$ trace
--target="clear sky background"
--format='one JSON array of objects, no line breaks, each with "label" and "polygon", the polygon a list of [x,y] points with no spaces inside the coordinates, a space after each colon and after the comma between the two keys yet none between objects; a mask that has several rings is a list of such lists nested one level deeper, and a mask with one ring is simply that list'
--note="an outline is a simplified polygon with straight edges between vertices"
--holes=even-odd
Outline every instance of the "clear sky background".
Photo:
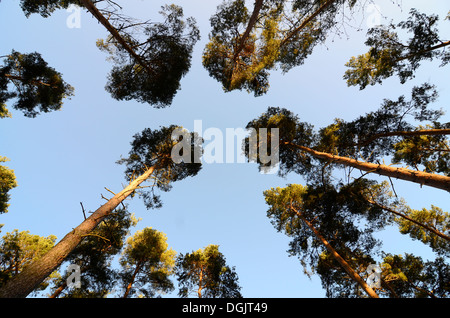
[{"label": "clear sky background", "polygon": [[[351,120],[379,107],[384,98],[396,99],[401,95],[410,96],[411,88],[428,81],[437,86],[440,96],[434,107],[448,110],[450,95],[448,68],[439,68],[437,63],[424,62],[416,73],[416,78],[402,85],[396,77],[384,81],[383,85],[371,86],[362,91],[357,87],[347,87],[342,77],[346,69],[344,65],[352,56],[367,52],[364,43],[370,12],[358,11],[341,36],[331,36],[325,45],[318,46],[304,64],[283,75],[279,72],[271,72],[269,94],[256,98],[244,91],[224,93],[219,83],[210,77],[201,64],[201,55],[207,41],[210,28],[209,19],[222,0],[154,1],[132,0],[120,1],[126,13],[137,18],[161,21],[158,11],[162,5],[172,3],[183,6],[186,17],[195,16],[202,37],[195,47],[191,70],[181,83],[182,87],[170,107],[159,109],[133,101],[121,102],[114,100],[104,89],[106,77],[112,66],[106,59],[107,55],[95,46],[96,39],[107,37],[107,31],[89,13],[81,12],[81,28],[68,28],[66,22],[71,13],[61,10],[46,19],[34,14],[27,19],[19,7],[19,1],[3,0],[0,4],[0,56],[10,53],[12,49],[24,53],[39,52],[50,65],[63,74],[64,80],[75,87],[75,96],[65,102],[62,111],[38,115],[35,119],[25,118],[22,113],[11,109],[14,118],[0,120],[0,154],[12,160],[6,164],[15,171],[19,187],[12,190],[9,213],[0,216],[2,235],[15,229],[24,230],[43,236],[54,234],[60,239],[83,220],[80,201],[87,210],[93,211],[105,202],[100,195],[110,196],[105,187],[117,192],[125,185],[124,168],[114,162],[128,154],[133,135],[148,127],[153,129],[172,124],[181,125],[192,131],[195,120],[202,120],[203,129],[214,127],[221,129],[243,127],[271,106],[286,107],[318,129],[331,123],[336,118]],[[267,206],[264,201],[263,191],[278,186],[283,187],[290,183],[304,183],[302,177],[293,174],[285,178],[259,173],[256,164],[205,164],[197,176],[175,183],[172,190],[161,195],[163,207],[157,210],[147,210],[139,199],[127,200],[130,210],[142,220],[133,231],[149,226],[167,234],[169,246],[179,253],[185,253],[217,243],[230,266],[235,266],[244,297],[324,297],[325,293],[317,276],[308,279],[296,257],[289,257],[287,251],[290,239],[275,230],[266,216]],[[399,1],[401,6],[387,1],[375,1],[381,13],[396,23],[406,18],[410,8],[414,7],[423,12],[440,14],[441,37],[450,38],[450,21],[442,21],[449,9],[447,1]],[[449,212],[449,194],[443,191],[395,180],[395,190],[414,209],[429,208],[432,203]],[[390,253],[413,253],[433,260],[435,255],[424,245],[399,234],[397,228],[378,233],[383,242],[383,250]],[[442,121],[450,121],[448,113]]]}]

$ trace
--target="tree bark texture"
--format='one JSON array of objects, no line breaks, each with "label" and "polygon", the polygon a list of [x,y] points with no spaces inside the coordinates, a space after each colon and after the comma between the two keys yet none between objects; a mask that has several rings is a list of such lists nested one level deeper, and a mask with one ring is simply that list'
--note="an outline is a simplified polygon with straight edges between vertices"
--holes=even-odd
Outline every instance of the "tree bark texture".
[{"label": "tree bark texture", "polygon": [[350,158],[317,151],[307,147],[293,144],[288,142],[284,144],[294,147],[307,153],[318,159],[322,159],[332,163],[340,164],[368,172],[412,182],[444,190],[450,193],[450,177],[442,175],[407,169],[406,168],[392,167],[387,165],[363,162]]}]

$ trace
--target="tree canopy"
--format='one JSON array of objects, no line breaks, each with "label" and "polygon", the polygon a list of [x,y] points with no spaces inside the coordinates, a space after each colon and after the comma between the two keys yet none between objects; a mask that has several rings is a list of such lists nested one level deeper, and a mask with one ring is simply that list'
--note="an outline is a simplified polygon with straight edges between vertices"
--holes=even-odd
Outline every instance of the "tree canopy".
[{"label": "tree canopy", "polygon": [[[383,25],[372,28],[368,31],[365,44],[370,47],[369,52],[356,57],[352,57],[346,65],[349,69],[345,73],[344,78],[349,86],[358,86],[362,89],[369,85],[381,84],[383,80],[397,74],[402,84],[414,77],[414,73],[422,61],[426,60],[441,59],[441,66],[445,66],[450,60],[450,53],[443,48],[450,45],[450,40],[441,38],[437,25],[439,20],[439,16],[435,14],[431,15],[426,15],[413,8],[410,12],[408,20],[400,22],[396,24]],[[400,39],[399,33],[403,30],[412,34],[411,38],[404,42]]]},{"label": "tree canopy", "polygon": [[219,245],[209,245],[202,249],[184,254],[178,255],[176,262],[175,271],[180,287],[179,292],[179,296],[188,298],[191,293],[195,293],[200,298],[238,298],[242,297],[240,291],[241,287],[239,286],[238,277],[234,267],[227,265],[225,257],[219,250]]},{"label": "tree canopy", "polygon": [[120,275],[123,282],[125,291],[124,298],[128,297],[135,293],[139,293],[146,297],[153,297],[158,293],[166,293],[174,289],[174,285],[169,278],[172,274],[175,263],[175,258],[176,252],[168,248],[167,239],[163,233],[151,228],[146,228],[141,231],[136,232],[133,236],[128,239],[120,261],[122,268]]},{"label": "tree canopy", "polygon": [[[287,254],[297,258],[306,277],[318,276],[326,297],[347,298],[445,298],[450,296],[450,214],[430,197],[423,197],[419,207],[397,193],[398,186],[407,185],[420,197],[424,186],[445,197],[450,191],[450,122],[446,122],[446,101],[439,98],[442,89],[428,80],[395,93],[398,98],[385,98],[377,108],[366,100],[359,110],[340,118],[328,118],[323,126],[316,128],[312,119],[306,120],[307,108],[317,108],[315,115],[321,116],[316,92],[312,104],[303,103],[304,91],[292,92],[296,104],[291,108],[271,106],[251,120],[245,118],[247,133],[242,145],[243,153],[264,173],[277,166],[278,176],[295,181],[282,186],[266,187],[258,201],[239,202],[237,193],[230,195],[210,185],[223,183],[223,179],[208,181],[207,186],[217,191],[216,196],[198,191],[194,208],[205,207],[213,213],[219,229],[222,225],[216,207],[229,200],[238,218],[219,244],[229,244],[232,229],[244,229],[238,246],[258,250],[268,261],[273,246],[255,246],[259,230],[254,213],[261,213],[265,202],[267,220],[289,239]],[[140,219],[134,213],[141,206],[150,209],[163,209],[161,193],[170,191],[175,183],[198,175],[202,167],[203,131],[191,132],[179,125],[166,125],[148,129],[146,114],[139,121],[129,120],[123,131],[105,120],[98,121],[98,129],[109,128],[108,147],[121,148],[114,138],[126,131],[133,131],[129,152],[115,162],[123,167],[124,184],[117,189],[105,187],[109,197],[101,195],[102,202],[89,212],[80,201],[83,217],[58,240],[56,235],[41,235],[15,229],[0,237],[0,297],[13,298],[47,294],[49,298],[159,298],[176,292],[179,298],[243,298],[236,267],[229,265],[218,244],[210,243],[203,248],[181,253],[174,251],[169,236],[147,223],[133,232]],[[364,10],[369,3],[355,0],[224,0],[209,19],[208,39],[199,57],[208,76],[221,84],[224,94],[243,89],[257,97],[269,93],[271,73],[278,72],[283,75],[304,64],[318,46],[326,43],[346,25],[346,17],[359,7]],[[20,0],[18,4],[27,18],[36,13],[48,21],[54,12],[75,5],[88,13],[106,34],[95,43],[112,64],[104,87],[111,99],[148,104],[154,108],[150,114],[152,124],[167,122],[165,117],[155,118],[154,113],[174,103],[182,81],[191,69],[194,49],[201,36],[195,17],[186,17],[181,6],[170,4],[162,5],[157,19],[142,20],[126,15],[122,5],[112,0]],[[449,23],[450,13],[423,13],[413,7],[405,20],[369,26],[366,36],[367,53],[347,58],[343,78],[348,86],[359,86],[360,92],[396,76],[401,86],[415,79],[418,70],[427,62],[438,61],[441,68],[450,63],[449,40],[440,27]],[[74,89],[38,52],[22,53],[10,48],[11,53],[0,57],[0,118],[12,117],[12,110],[21,111],[28,118],[62,109],[63,102],[74,95]],[[15,171],[4,165],[10,159],[0,156],[0,215],[9,212],[11,191],[18,186]],[[411,248],[400,255],[380,233],[392,230],[431,253],[433,260],[424,257]],[[23,126],[6,126],[14,137],[1,139],[7,157],[19,147],[28,156],[26,144],[19,143],[31,135]],[[170,197],[172,211],[182,210],[183,218],[191,218],[190,210],[176,203],[185,199],[198,184],[194,182]],[[231,190],[246,188],[248,180],[240,175],[232,181]],[[61,184],[68,183],[75,169],[69,166],[61,172]],[[282,258],[269,275],[276,278],[286,269]],[[197,232],[189,228],[188,236],[204,239],[206,231]],[[329,94],[320,77],[316,85],[320,94]],[[58,205],[58,213],[64,214],[73,207],[68,203]],[[90,174],[82,183],[102,180],[102,175]],[[132,213],[126,201],[137,197],[143,200],[133,205]],[[75,287],[71,282],[74,266],[79,276]],[[255,262],[245,249],[245,265]],[[42,169],[32,160],[25,160],[35,170]],[[49,156],[56,168],[66,165]],[[45,200],[57,200],[53,193],[45,193]],[[305,83],[316,74],[301,74]],[[185,222],[171,218],[166,225]],[[87,169],[91,161],[77,163]],[[184,100],[192,113],[195,105]],[[278,161],[267,161],[270,146],[270,155]],[[52,143],[49,137],[39,147]],[[101,150],[89,152],[90,159]],[[259,186],[255,182],[249,194]],[[55,228],[64,224],[48,224]],[[26,210],[18,217],[27,217]],[[322,106],[327,110],[335,104]],[[170,219],[167,212],[161,218]]]},{"label": "tree canopy", "polygon": [[[7,213],[8,211],[10,195],[8,192],[17,186],[16,178],[14,172],[14,171],[3,165],[0,165],[0,213]],[[0,157],[0,162],[5,162],[9,160],[5,157]]]},{"label": "tree canopy", "polygon": [[74,89],[62,79],[62,75],[53,68],[48,66],[47,62],[36,52],[28,54],[22,54],[13,50],[4,60],[4,64],[0,69],[0,117],[9,117],[11,116],[6,107],[6,102],[11,99],[15,99],[13,106],[14,109],[20,110],[28,117],[36,117],[41,112],[48,112],[62,109],[63,99],[73,95]]},{"label": "tree canopy", "polygon": [[[302,122],[289,110],[276,107],[269,107],[267,111],[258,118],[248,123],[247,128],[257,131],[261,128],[274,129],[279,129],[280,176],[291,172],[299,173],[308,178],[316,178],[318,169],[329,171],[333,165],[355,168],[369,173],[373,173],[431,186],[448,191],[450,190],[450,180],[448,176],[448,152],[446,148],[448,144],[447,137],[450,133],[448,124],[442,124],[437,121],[442,114],[442,110],[429,110],[427,105],[436,99],[437,93],[431,85],[425,84],[419,87],[413,87],[411,101],[406,101],[403,95],[396,101],[386,100],[378,111],[368,113],[351,122],[346,122],[337,118],[334,123],[315,132],[311,123]],[[392,163],[405,163],[414,165],[415,170],[404,168],[394,168],[380,163],[390,154]],[[431,127],[414,126],[406,120],[411,116],[418,122],[429,121]],[[418,147],[410,140],[418,136],[423,137],[425,148]],[[250,157],[249,138],[246,140],[246,152],[250,160],[256,159],[261,168],[268,164],[261,163],[259,159]],[[267,136],[267,145],[270,136],[270,132]]]}]

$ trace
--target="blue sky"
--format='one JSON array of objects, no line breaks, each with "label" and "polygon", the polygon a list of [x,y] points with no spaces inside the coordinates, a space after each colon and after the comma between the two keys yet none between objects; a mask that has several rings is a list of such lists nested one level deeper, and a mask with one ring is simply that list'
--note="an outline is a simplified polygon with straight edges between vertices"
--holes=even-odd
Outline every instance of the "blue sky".
[{"label": "blue sky", "polygon": [[[372,86],[361,91],[356,87],[348,88],[342,77],[346,69],[344,65],[350,57],[367,51],[364,42],[368,13],[356,12],[352,24],[364,29],[358,32],[350,26],[345,27],[346,35],[334,37],[316,49],[303,65],[286,74],[271,72],[269,94],[257,98],[245,92],[224,93],[218,82],[211,78],[201,64],[201,55],[210,31],[209,19],[221,1],[171,1],[183,7],[185,14],[196,18],[202,37],[195,47],[191,70],[182,81],[182,87],[169,108],[159,109],[133,101],[121,102],[113,100],[104,89],[106,77],[112,66],[94,44],[98,38],[106,38],[107,32],[89,13],[81,12],[81,28],[67,28],[66,21],[71,13],[62,10],[45,19],[37,15],[26,18],[16,1],[4,0],[0,3],[0,55],[8,54],[12,49],[25,53],[36,51],[75,88],[75,96],[65,102],[62,111],[39,115],[36,119],[25,118],[22,113],[12,110],[13,118],[0,120],[0,155],[10,158],[7,165],[15,171],[19,187],[11,191],[9,214],[0,215],[2,234],[17,229],[44,236],[55,234],[59,239],[83,220],[80,203],[88,210],[93,211],[102,204],[101,194],[109,196],[104,187],[118,192],[125,183],[123,168],[114,162],[128,153],[133,135],[148,127],[153,129],[174,123],[193,130],[194,120],[202,120],[203,128],[216,127],[222,130],[242,127],[265,111],[268,106],[286,107],[317,128],[330,124],[337,117],[350,120],[378,108],[384,98],[396,99],[400,95],[409,95],[413,86],[428,81],[437,85],[440,96],[435,106],[446,110],[450,101],[450,94],[448,70],[435,63],[424,62],[413,80],[401,85],[397,78],[387,79],[382,85]],[[292,183],[304,183],[300,175],[290,175],[284,179],[277,176],[260,174],[254,164],[235,164],[206,164],[197,176],[176,183],[170,192],[162,193],[163,209],[148,211],[138,199],[127,202],[131,211],[142,220],[133,231],[149,226],[167,234],[169,246],[179,253],[184,253],[217,243],[230,265],[236,266],[244,297],[324,297],[325,293],[317,277],[308,278],[296,258],[287,255],[289,239],[274,229],[266,215],[267,208],[262,193],[267,189]],[[434,204],[449,212],[448,193],[395,180],[397,194],[405,198],[411,207],[418,209]],[[382,14],[397,22],[407,17],[410,6],[427,13],[437,13],[443,18],[449,10],[444,1],[428,1],[403,1],[401,8],[388,1],[375,1]],[[378,234],[384,241],[384,251],[392,253],[414,253],[430,259],[434,257],[428,248],[401,235],[394,229]],[[127,0],[124,5],[125,12],[137,18],[159,21],[158,11],[167,1]],[[450,21],[441,21],[442,37],[450,37]],[[448,113],[443,120],[449,121]]]}]

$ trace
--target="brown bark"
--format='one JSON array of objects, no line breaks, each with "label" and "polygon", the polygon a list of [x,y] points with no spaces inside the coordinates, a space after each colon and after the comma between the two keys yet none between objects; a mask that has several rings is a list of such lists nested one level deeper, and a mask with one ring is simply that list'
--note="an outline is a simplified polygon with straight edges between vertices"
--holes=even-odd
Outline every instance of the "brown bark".
[{"label": "brown bark", "polygon": [[417,221],[409,217],[408,216],[394,210],[379,204],[376,202],[370,199],[366,199],[368,202],[384,210],[399,216],[421,227],[448,241],[450,241],[450,237],[439,231],[435,229]]},{"label": "brown bark", "polygon": [[430,173],[403,168],[397,168],[386,165],[359,161],[354,159],[317,151],[307,147],[293,144],[294,143],[286,142],[284,144],[298,149],[308,153],[316,158],[325,160],[331,163],[336,163],[355,168],[368,172],[412,182],[444,190],[450,193],[450,177],[442,175]]},{"label": "brown bark", "polygon": [[359,275],[340,255],[319,232],[300,212],[291,205],[290,209],[291,208],[309,228],[313,231],[316,236],[328,250],[332,255],[339,263],[352,279],[356,281],[371,298],[380,298],[375,292]]},{"label": "brown bark", "polygon": [[133,181],[126,187],[98,209],[89,217],[69,233],[56,245],[47,253],[41,258],[29,265],[21,272],[13,278],[4,286],[0,290],[0,298],[21,298],[25,297],[30,293],[49,275],[60,265],[69,254],[81,241],[87,235],[124,200],[134,191],[138,188],[140,184],[149,178],[156,167],[152,166],[144,173]]},{"label": "brown bark", "polygon": [[116,28],[109,23],[109,22],[96,7],[91,0],[80,0],[84,7],[101,23],[116,40],[135,60],[139,64],[147,70],[150,75],[154,72],[150,67],[130,46],[120,34]]},{"label": "brown bark", "polygon": [[242,37],[241,37],[239,45],[234,54],[233,60],[235,61],[242,50],[248,37],[249,37],[251,31],[254,27],[258,19],[258,16],[261,9],[263,5],[263,0],[255,0],[254,9],[250,18],[246,29]]},{"label": "brown bark", "polygon": [[202,284],[203,278],[203,267],[200,268],[199,277],[199,286],[197,291],[198,297],[198,298],[202,298],[202,294],[201,293],[203,288]]},{"label": "brown bark", "polygon": [[283,40],[280,46],[282,46],[291,38],[301,30],[318,15],[321,13],[328,7],[335,2],[337,1],[335,0],[330,0],[326,2],[320,7],[311,15],[304,20],[299,26],[289,33]]},{"label": "brown bark", "polygon": [[[49,87],[54,88],[58,88],[55,86],[53,86],[47,83],[40,81],[32,80],[28,82],[36,86],[40,86],[40,85]],[[5,74],[4,76],[11,80],[18,80],[24,82],[24,78],[20,76],[16,76],[8,74]]]},{"label": "brown bark", "polygon": [[57,298],[67,286],[67,281],[64,281],[54,292],[49,298]]},{"label": "brown bark", "polygon": [[424,50],[411,54],[404,56],[396,60],[395,60],[394,64],[400,61],[411,58],[412,57],[430,52],[431,51],[439,49],[447,46],[450,45],[450,41],[446,41],[441,43],[430,47]]}]

